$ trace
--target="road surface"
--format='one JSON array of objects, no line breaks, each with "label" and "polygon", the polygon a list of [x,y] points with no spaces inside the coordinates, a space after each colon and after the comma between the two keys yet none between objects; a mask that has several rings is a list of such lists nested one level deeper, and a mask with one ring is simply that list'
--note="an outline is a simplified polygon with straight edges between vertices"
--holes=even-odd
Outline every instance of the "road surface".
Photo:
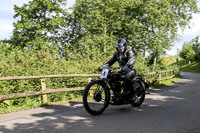
[{"label": "road surface", "polygon": [[0,115],[0,133],[69,133],[200,133],[200,74],[181,72],[181,79],[179,82],[172,85],[159,88],[151,90],[151,94],[146,96],[145,102],[138,108],[134,108],[130,105],[114,106],[109,106],[102,115],[96,116],[92,116],[87,113],[84,109],[81,103],[72,103],[63,105],[38,108],[35,109]]}]

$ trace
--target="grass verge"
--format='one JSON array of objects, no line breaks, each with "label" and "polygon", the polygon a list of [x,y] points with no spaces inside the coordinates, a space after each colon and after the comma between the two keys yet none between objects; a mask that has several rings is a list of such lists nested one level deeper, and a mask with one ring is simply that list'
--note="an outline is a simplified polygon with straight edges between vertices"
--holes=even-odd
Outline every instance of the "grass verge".
[{"label": "grass verge", "polygon": [[173,78],[168,80],[164,80],[159,83],[155,83],[155,84],[150,86],[150,90],[151,89],[158,87],[161,87],[166,85],[170,85],[175,83],[179,81],[181,79],[178,77]]},{"label": "grass verge", "polygon": [[191,64],[187,64],[182,66],[181,69],[181,71],[188,72],[196,73],[200,73],[200,63],[198,62],[192,62]]},{"label": "grass verge", "polygon": [[14,112],[25,110],[33,109],[35,108],[49,106],[60,105],[72,102],[78,102],[82,101],[82,97],[81,95],[79,96],[76,95],[76,96],[77,97],[73,96],[67,99],[63,99],[62,101],[53,102],[49,102],[43,103],[33,102],[30,104],[19,106],[8,106],[4,108],[0,108],[0,114],[4,114]]}]

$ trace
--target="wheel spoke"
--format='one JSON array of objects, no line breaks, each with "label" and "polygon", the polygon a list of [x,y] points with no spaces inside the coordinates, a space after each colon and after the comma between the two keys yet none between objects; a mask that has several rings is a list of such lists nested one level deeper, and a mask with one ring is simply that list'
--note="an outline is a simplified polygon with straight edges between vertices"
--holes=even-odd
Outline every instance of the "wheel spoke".
[{"label": "wheel spoke", "polygon": [[[88,105],[91,110],[98,111],[105,107],[105,92],[102,86],[101,85],[97,85],[96,88],[93,93],[89,93],[88,91],[88,95],[87,98],[88,96]],[[93,91],[94,90],[89,90],[89,91]],[[92,96],[89,95],[93,94],[92,95]]]}]

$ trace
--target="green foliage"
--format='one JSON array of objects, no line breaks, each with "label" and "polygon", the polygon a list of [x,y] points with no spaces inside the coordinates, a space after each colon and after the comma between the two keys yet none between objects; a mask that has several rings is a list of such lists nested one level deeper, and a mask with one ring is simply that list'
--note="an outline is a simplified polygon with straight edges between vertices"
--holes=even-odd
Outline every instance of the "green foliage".
[{"label": "green foliage", "polygon": [[196,61],[200,61],[200,48],[196,50],[195,55],[195,59]]},{"label": "green foliage", "polygon": [[143,63],[142,59],[143,60],[144,59],[140,56],[136,56],[135,69],[136,67],[137,73],[137,74],[141,74],[146,73],[151,71],[150,67],[145,64],[147,63]]},{"label": "green foliage", "polygon": [[179,54],[181,58],[185,59],[185,60],[190,62],[191,61],[198,61],[199,63],[200,59],[200,45],[199,36],[197,36],[189,42],[187,44],[186,41],[182,47],[182,49]]},{"label": "green foliage", "polygon": [[[102,64],[99,64],[100,60],[98,61],[86,59],[82,58],[82,60],[74,58],[68,61],[64,58],[58,56],[54,53],[50,53],[49,51],[41,50],[42,51],[29,50],[25,49],[23,50],[16,48],[12,48],[12,46],[0,43],[0,58],[1,56],[0,65],[0,77],[17,76],[25,76],[40,75],[67,74],[96,73],[97,68]],[[1,89],[0,90],[0,95],[3,95],[16,93],[33,91],[37,91],[41,90],[41,84],[39,79],[33,79],[29,80],[21,80],[1,81],[0,84]],[[70,87],[83,86],[83,87],[87,84],[88,80],[87,78],[54,78],[46,80],[47,85],[47,89],[59,88]],[[26,101],[33,101],[41,103],[41,96],[31,96],[30,99],[22,98],[14,99],[14,102],[8,101],[10,102],[0,102],[0,107],[5,107],[13,105],[14,106],[20,106],[29,103]],[[58,94],[52,94],[48,99],[54,101],[61,100],[69,95],[69,93]]]},{"label": "green foliage", "polygon": [[59,55],[69,58],[73,57],[82,58],[88,58],[93,59],[105,56],[110,56],[113,52],[114,44],[117,38],[123,38],[128,41],[128,45],[132,46],[135,55],[142,55],[146,58],[146,53],[148,52],[152,60],[150,65],[154,64],[155,68],[158,58],[168,50],[177,36],[177,31],[178,27],[184,28],[192,17],[192,13],[197,11],[196,0],[191,0],[173,1],[169,0],[155,1],[148,0],[144,1],[136,0],[137,1],[127,0],[77,0],[70,13],[68,11],[65,7],[66,0],[60,0],[56,1],[52,0],[33,0],[21,7],[14,6],[15,16],[13,17],[19,19],[14,25],[13,35],[10,42],[16,46],[19,46],[23,48],[32,48],[38,50],[43,49],[47,49],[50,51],[57,51]]},{"label": "green foliage", "polygon": [[[143,54],[141,55],[145,56],[146,52],[150,53],[151,58],[155,61],[168,50],[177,36],[177,31],[178,27],[184,28],[188,23],[192,16],[192,12],[197,12],[196,0],[187,1],[189,0],[175,1],[168,0],[158,1],[153,1],[149,0],[143,1],[137,0],[133,2],[132,0],[94,0],[77,0],[72,12],[71,17],[72,20],[70,24],[72,30],[75,35],[70,44],[71,49],[76,50],[82,48],[81,52],[86,51],[85,53],[88,53],[86,48],[84,44],[91,45],[87,47],[96,48],[103,53],[109,55],[108,51],[106,50],[112,48],[114,43],[117,38],[123,38],[127,40],[129,45],[133,47],[134,53],[137,55]],[[88,43],[88,39],[90,43]]]},{"label": "green foliage", "polygon": [[190,43],[184,43],[183,48],[182,46],[182,51],[180,53],[180,57],[185,59],[191,61],[194,59],[195,53],[192,47],[192,44]]},{"label": "green foliage", "polygon": [[195,55],[194,56],[194,60],[196,61],[200,61],[200,39],[199,41],[200,37],[200,36],[196,36],[193,40],[192,38],[191,44],[192,42],[192,48],[194,51]]},{"label": "green foliage", "polygon": [[29,4],[24,4],[22,7],[14,6],[15,13],[14,18],[19,19],[16,23],[12,24],[14,25],[13,35],[10,42],[14,45],[17,46],[24,48],[25,47],[32,47],[36,49],[41,49],[45,47],[52,47],[48,45],[51,44],[62,43],[62,36],[61,32],[63,33],[65,30],[66,25],[67,27],[67,12],[63,8],[66,3],[66,0],[56,0],[58,1],[50,0],[33,0],[28,3]]}]

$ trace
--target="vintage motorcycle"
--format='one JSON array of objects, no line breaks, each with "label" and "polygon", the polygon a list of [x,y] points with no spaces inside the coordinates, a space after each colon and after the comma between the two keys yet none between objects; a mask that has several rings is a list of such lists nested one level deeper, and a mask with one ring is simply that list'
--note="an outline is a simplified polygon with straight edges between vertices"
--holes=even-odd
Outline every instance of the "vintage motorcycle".
[{"label": "vintage motorcycle", "polygon": [[83,103],[85,110],[89,113],[93,115],[98,115],[102,113],[108,106],[109,104],[113,105],[117,105],[130,104],[135,107],[139,107],[143,102],[145,98],[146,90],[149,86],[148,85],[142,78],[142,77],[137,75],[132,81],[132,85],[131,90],[133,91],[127,91],[129,92],[124,91],[126,86],[124,80],[124,74],[122,71],[112,72],[115,69],[120,69],[120,67],[113,67],[107,66],[103,68],[101,77],[97,79],[92,79],[90,83],[86,86],[84,91],[83,94]]}]

